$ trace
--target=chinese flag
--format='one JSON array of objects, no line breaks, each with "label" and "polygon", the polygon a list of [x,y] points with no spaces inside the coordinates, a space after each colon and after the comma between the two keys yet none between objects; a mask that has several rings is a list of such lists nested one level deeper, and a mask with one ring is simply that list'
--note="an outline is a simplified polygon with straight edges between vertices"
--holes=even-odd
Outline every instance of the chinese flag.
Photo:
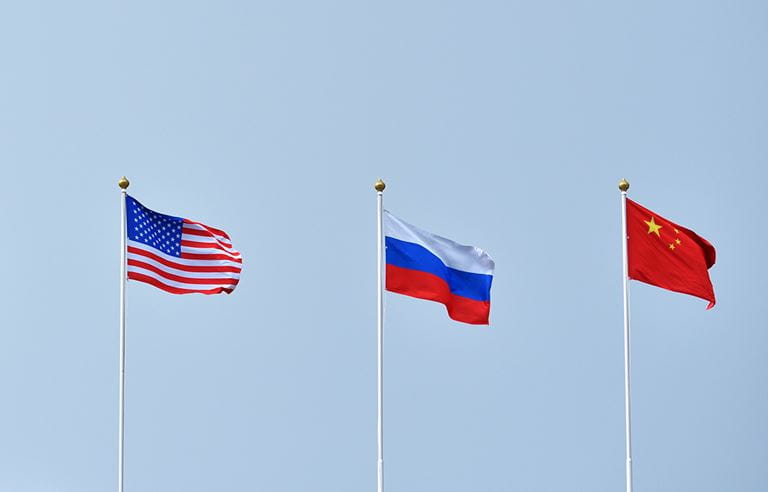
[{"label": "chinese flag", "polygon": [[716,254],[715,249],[709,242],[692,231],[670,221],[627,198],[627,219],[629,278],[673,291],[692,295],[709,301],[708,310],[715,305],[715,295],[707,270],[715,264]]}]

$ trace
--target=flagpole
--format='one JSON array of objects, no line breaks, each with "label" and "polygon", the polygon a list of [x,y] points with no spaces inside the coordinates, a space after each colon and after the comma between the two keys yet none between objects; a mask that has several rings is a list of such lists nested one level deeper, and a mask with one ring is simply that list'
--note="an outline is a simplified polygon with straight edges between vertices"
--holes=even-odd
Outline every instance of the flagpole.
[{"label": "flagpole", "polygon": [[626,216],[627,218],[626,208],[627,192],[630,185],[627,180],[623,179],[618,184],[621,194],[622,224],[622,242],[623,264],[622,276],[623,278],[623,292],[624,308],[623,312],[624,326],[624,372],[625,394],[625,427],[626,473],[626,492],[632,492],[633,487],[631,447],[631,417],[630,362],[631,353],[630,348],[630,326],[629,303],[629,293],[628,244]]},{"label": "flagpole", "polygon": [[120,196],[121,204],[121,255],[120,278],[120,344],[119,375],[119,413],[118,460],[118,492],[123,492],[124,488],[124,438],[125,416],[125,312],[126,257],[126,201],[127,189],[130,183],[126,177],[122,177],[117,183],[121,190]]},{"label": "flagpole", "polygon": [[383,344],[384,310],[383,302],[384,288],[384,274],[383,270],[384,258],[383,213],[383,192],[386,185],[380,178],[374,185],[377,195],[377,492],[383,492],[384,470],[383,437]]}]

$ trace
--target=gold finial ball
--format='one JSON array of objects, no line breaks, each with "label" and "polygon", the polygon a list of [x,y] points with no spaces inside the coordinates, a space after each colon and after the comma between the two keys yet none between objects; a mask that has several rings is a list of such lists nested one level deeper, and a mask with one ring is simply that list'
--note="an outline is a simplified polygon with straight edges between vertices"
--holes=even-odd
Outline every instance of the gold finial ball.
[{"label": "gold finial ball", "polygon": [[122,189],[124,190],[127,189],[130,183],[128,179],[124,176],[118,180],[118,186]]},{"label": "gold finial ball", "polygon": [[374,185],[375,190],[378,192],[383,192],[386,186],[384,182],[380,179],[378,179]]},{"label": "gold finial ball", "polygon": [[623,192],[625,192],[629,189],[630,185],[630,183],[625,179],[621,179],[618,185],[619,189]]}]

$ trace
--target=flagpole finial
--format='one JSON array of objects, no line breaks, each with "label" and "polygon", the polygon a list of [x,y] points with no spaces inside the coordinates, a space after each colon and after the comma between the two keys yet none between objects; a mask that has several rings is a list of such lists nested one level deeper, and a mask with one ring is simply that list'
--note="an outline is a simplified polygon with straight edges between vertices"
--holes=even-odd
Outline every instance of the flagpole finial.
[{"label": "flagpole finial", "polygon": [[626,192],[629,188],[630,187],[630,183],[625,179],[621,179],[618,185],[618,187],[622,192]]},{"label": "flagpole finial", "polygon": [[128,179],[124,176],[118,180],[118,185],[122,190],[126,190],[128,188],[130,183]]},{"label": "flagpole finial", "polygon": [[383,192],[386,186],[386,184],[380,179],[378,179],[374,185],[375,190],[378,192]]}]

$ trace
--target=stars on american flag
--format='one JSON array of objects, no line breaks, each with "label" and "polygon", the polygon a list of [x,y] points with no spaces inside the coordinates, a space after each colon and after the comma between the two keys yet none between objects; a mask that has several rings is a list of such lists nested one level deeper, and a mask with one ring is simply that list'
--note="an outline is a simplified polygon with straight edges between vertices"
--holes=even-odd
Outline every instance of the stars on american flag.
[{"label": "stars on american flag", "polygon": [[148,209],[130,197],[127,197],[129,226],[128,233],[130,239],[141,242],[169,255],[179,257],[181,252],[181,240],[183,219],[181,218],[158,213]]}]

